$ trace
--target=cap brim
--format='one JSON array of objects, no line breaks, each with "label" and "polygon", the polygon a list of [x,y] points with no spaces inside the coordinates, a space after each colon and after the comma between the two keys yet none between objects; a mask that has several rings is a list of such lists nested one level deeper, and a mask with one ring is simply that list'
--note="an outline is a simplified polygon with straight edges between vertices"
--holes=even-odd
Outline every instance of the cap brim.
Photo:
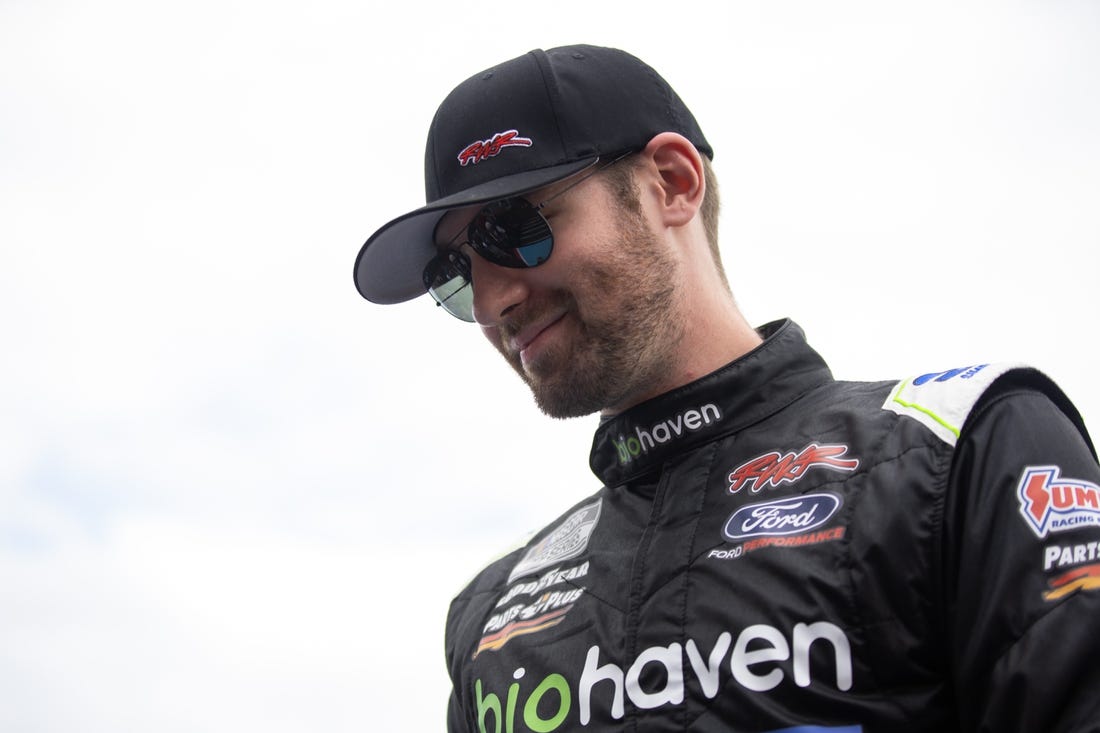
[{"label": "cap brim", "polygon": [[587,159],[499,178],[443,198],[393,220],[381,227],[363,245],[357,257],[354,270],[354,280],[359,293],[369,301],[380,304],[392,304],[406,301],[426,293],[422,278],[423,269],[437,252],[433,239],[436,224],[447,211],[518,195],[537,189],[573,175],[595,164],[599,158],[595,156]]}]

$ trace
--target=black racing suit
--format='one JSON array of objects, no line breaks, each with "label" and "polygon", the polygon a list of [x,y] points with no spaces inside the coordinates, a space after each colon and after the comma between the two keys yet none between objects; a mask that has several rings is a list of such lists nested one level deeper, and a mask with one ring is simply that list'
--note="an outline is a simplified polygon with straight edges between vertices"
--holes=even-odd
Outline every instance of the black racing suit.
[{"label": "black racing suit", "polygon": [[838,382],[792,322],[761,328],[766,343],[716,372],[601,423],[595,437],[590,465],[606,486],[477,576],[454,601],[448,617],[446,652],[453,688],[447,719],[450,732],[605,731],[794,732],[1100,731],[1100,473],[1092,444],[1075,409],[1047,378],[1030,368],[978,365],[891,383]]}]

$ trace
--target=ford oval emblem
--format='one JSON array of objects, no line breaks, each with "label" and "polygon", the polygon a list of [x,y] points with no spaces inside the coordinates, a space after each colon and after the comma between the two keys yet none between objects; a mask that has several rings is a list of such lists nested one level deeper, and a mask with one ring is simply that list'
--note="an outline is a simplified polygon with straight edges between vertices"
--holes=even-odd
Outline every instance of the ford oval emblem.
[{"label": "ford oval emblem", "polygon": [[787,498],[743,506],[731,515],[723,528],[723,535],[731,541],[761,536],[779,536],[800,534],[814,529],[824,524],[834,515],[841,505],[840,497],[833,494],[820,494],[798,495]]}]

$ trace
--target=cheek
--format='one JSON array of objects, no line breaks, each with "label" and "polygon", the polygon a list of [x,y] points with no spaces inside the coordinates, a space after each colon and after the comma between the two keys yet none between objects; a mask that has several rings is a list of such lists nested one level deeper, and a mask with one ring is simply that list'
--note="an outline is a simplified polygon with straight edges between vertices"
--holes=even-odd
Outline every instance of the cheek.
[{"label": "cheek", "polygon": [[618,292],[629,283],[632,275],[630,271],[631,258],[621,250],[622,243],[607,238],[589,240],[594,249],[586,250],[570,263],[572,266],[566,280],[570,290],[577,298],[585,300],[584,307],[598,310],[610,300],[614,300]]}]

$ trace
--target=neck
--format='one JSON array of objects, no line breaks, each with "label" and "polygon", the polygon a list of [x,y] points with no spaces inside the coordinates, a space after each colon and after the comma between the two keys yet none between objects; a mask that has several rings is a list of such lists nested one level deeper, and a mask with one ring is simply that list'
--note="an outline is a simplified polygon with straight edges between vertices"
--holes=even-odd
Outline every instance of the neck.
[{"label": "neck", "polygon": [[679,318],[684,327],[676,348],[662,373],[662,378],[650,384],[649,388],[631,395],[616,405],[604,409],[601,414],[606,417],[618,414],[636,405],[699,379],[751,351],[763,341],[744,317],[727,291],[722,289],[708,289],[711,298],[695,298],[682,309]]}]

